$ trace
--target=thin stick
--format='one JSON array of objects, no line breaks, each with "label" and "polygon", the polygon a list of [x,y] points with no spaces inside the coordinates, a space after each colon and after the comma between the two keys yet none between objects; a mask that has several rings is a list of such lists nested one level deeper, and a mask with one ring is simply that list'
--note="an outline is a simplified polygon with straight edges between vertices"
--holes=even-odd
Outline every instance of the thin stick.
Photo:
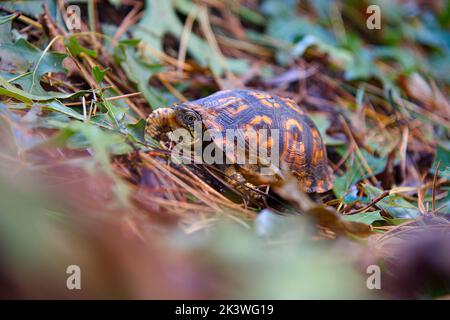
[{"label": "thin stick", "polygon": [[341,115],[340,117],[341,119],[343,124],[344,130],[354,145],[355,146],[355,150],[364,168],[370,176],[370,178],[369,178],[375,186],[378,182],[372,170],[368,164],[359,147],[354,138],[352,133],[345,120]]},{"label": "thin stick", "polygon": [[[131,97],[137,96],[143,94],[140,92],[137,92],[133,93],[121,95],[116,96],[112,97],[105,98],[106,101],[112,101],[116,100],[125,99]],[[75,106],[82,105],[82,102],[73,102],[69,103],[66,103],[65,106]]]},{"label": "thin stick", "polygon": [[373,206],[384,198],[388,196],[390,194],[389,191],[390,190],[385,190],[383,193],[371,201],[368,205],[364,207],[348,213],[344,215],[351,215],[362,212],[368,209]]},{"label": "thin stick", "polygon": [[400,166],[402,178],[405,179],[406,177],[406,166],[407,154],[408,142],[409,130],[408,126],[405,126],[402,131],[402,137],[400,145],[400,155],[401,159]]},{"label": "thin stick", "polygon": [[196,18],[197,14],[194,6],[191,11],[189,13],[185,23],[180,40],[180,44],[178,56],[178,64],[177,69],[180,74],[183,70],[183,64],[184,66],[187,50],[189,37],[192,30],[193,24]]},{"label": "thin stick", "polygon": [[434,214],[436,210],[436,184],[437,178],[441,163],[440,159],[439,162],[437,164],[433,179],[432,197],[432,208]]},{"label": "thin stick", "polygon": [[113,37],[112,42],[112,46],[114,47],[122,35],[127,31],[130,26],[134,24],[137,20],[141,18],[142,14],[142,13],[139,12],[142,7],[142,3],[136,3],[133,8],[127,15],[120,25]]},{"label": "thin stick", "polygon": [[162,83],[168,90],[170,92],[179,100],[182,102],[186,102],[187,101],[186,97],[185,97],[174,87],[172,85],[162,73],[158,73],[157,76],[158,78]]},{"label": "thin stick", "polygon": [[419,210],[422,214],[428,213],[426,212],[429,211],[425,208],[424,203],[424,197],[425,189],[422,188],[422,184],[425,178],[425,173],[418,181],[417,191],[418,197],[417,202]]},{"label": "thin stick", "polygon": [[89,121],[92,116],[93,110],[93,108],[96,104],[94,103],[96,102],[93,98],[90,102],[90,105],[88,115],[88,119]]},{"label": "thin stick", "polygon": [[208,10],[206,6],[202,5],[197,5],[198,10],[199,14],[199,20],[201,28],[211,49],[217,56],[220,64],[228,78],[231,79],[236,83],[240,82],[239,81],[236,76],[232,73],[220,48],[218,44],[210,23],[209,19]]},{"label": "thin stick", "polygon": [[[165,62],[174,66],[178,67],[180,63],[178,60],[168,55],[163,52],[159,51],[148,45],[144,43],[141,43],[137,46],[142,49],[149,52]],[[186,63],[183,63],[182,68],[186,71],[192,71],[194,68],[190,65]]]},{"label": "thin stick", "polygon": [[93,92],[93,100],[92,100],[94,103],[93,116],[94,115],[95,117],[97,110],[97,103],[95,103],[97,100],[97,98],[94,90]]},{"label": "thin stick", "polygon": [[82,96],[83,113],[84,122],[88,121],[87,120],[87,114],[86,101],[84,96]]},{"label": "thin stick", "polygon": [[40,30],[43,30],[43,25],[38,22],[22,14],[23,13],[15,12],[14,10],[10,10],[6,8],[1,7],[0,10],[5,12],[10,13],[16,15],[11,19],[17,19]]},{"label": "thin stick", "polygon": [[92,0],[88,1],[88,13],[89,27],[90,31],[96,32],[96,23],[97,19],[96,12],[96,0]]}]

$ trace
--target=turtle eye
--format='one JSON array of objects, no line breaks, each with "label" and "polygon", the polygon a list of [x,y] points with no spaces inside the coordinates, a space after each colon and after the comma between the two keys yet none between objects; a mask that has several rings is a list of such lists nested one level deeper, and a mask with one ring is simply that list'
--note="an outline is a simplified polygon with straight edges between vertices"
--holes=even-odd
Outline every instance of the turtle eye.
[{"label": "turtle eye", "polygon": [[186,113],[183,117],[183,118],[186,122],[190,124],[194,123],[197,119],[196,115],[192,113]]}]

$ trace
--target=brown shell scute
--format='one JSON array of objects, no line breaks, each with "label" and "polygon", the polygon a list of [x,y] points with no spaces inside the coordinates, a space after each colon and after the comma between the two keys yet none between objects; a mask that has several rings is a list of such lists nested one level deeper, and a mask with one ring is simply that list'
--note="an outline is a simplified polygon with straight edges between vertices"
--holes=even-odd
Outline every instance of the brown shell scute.
[{"label": "brown shell scute", "polygon": [[313,192],[322,193],[331,189],[333,185],[332,174],[328,166],[326,149],[321,136],[313,122],[299,106],[292,99],[279,97],[262,91],[237,89],[233,90],[220,91],[205,98],[184,104],[201,114],[203,123],[207,129],[216,129],[224,130],[231,129],[264,128],[279,129],[280,135],[279,139],[280,153],[280,169],[287,170],[298,179],[300,187],[306,192]]}]

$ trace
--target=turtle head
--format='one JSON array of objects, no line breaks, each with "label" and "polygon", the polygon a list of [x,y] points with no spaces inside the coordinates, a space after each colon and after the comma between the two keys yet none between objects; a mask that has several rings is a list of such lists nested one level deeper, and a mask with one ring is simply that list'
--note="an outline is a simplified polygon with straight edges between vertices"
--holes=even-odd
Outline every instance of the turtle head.
[{"label": "turtle head", "polygon": [[180,127],[182,127],[190,131],[193,136],[194,132],[195,124],[200,122],[203,120],[202,119],[201,115],[187,104],[179,104],[179,105],[172,106],[175,113],[175,115],[176,121]]},{"label": "turtle head", "polygon": [[146,132],[153,138],[157,140],[167,140],[167,133],[175,130],[179,128],[184,128],[188,130],[193,134],[196,122],[202,121],[199,113],[194,110],[187,104],[176,104],[171,107],[165,108],[160,108],[153,111],[148,117],[146,121]]}]

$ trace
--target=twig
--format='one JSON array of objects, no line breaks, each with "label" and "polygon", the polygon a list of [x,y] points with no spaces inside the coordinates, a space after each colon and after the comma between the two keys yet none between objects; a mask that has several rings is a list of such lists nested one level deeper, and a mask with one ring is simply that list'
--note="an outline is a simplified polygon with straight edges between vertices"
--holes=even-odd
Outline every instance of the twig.
[{"label": "twig", "polygon": [[183,70],[183,64],[184,66],[187,51],[189,36],[192,31],[193,24],[196,18],[197,14],[194,6],[193,8],[189,13],[184,26],[180,40],[180,43],[178,57],[178,63],[177,70],[180,74]]},{"label": "twig", "polygon": [[408,126],[405,126],[402,131],[402,136],[400,146],[400,155],[401,159],[400,166],[401,171],[402,179],[406,179],[406,164],[407,154],[408,142],[409,130]]},{"label": "twig", "polygon": [[112,39],[112,46],[114,47],[120,38],[127,30],[131,25],[135,24],[137,20],[141,18],[142,14],[142,13],[139,12],[142,7],[142,3],[136,3],[132,10],[129,12],[118,28]]},{"label": "twig", "polygon": [[[111,97],[105,98],[105,100],[110,101],[118,100],[123,99],[124,99],[136,96],[141,95],[141,92],[137,92],[133,93],[127,94]],[[82,102],[72,102],[70,103],[66,103],[65,106],[75,106],[82,105]]]},{"label": "twig", "polygon": [[239,83],[239,79],[233,74],[229,68],[228,64],[218,44],[210,23],[209,19],[208,10],[206,6],[201,5],[197,5],[199,14],[199,18],[200,26],[205,35],[205,37],[212,51],[217,55],[219,62],[221,66],[224,70],[227,77],[235,83]]},{"label": "twig", "polygon": [[87,120],[87,114],[86,101],[84,96],[82,96],[83,113],[84,122],[88,121]]},{"label": "twig", "polygon": [[368,209],[389,195],[389,190],[385,190],[383,193],[371,201],[368,205],[364,207],[351,212],[344,214],[347,215],[351,215],[362,212]]},{"label": "twig", "polygon": [[441,163],[440,159],[439,162],[437,164],[433,179],[432,196],[432,208],[434,214],[436,210],[436,184],[437,178]]},{"label": "twig", "polygon": [[[162,61],[177,67],[179,66],[180,62],[176,59],[170,56],[163,52],[159,51],[156,49],[146,44],[141,42],[138,46],[141,50],[144,50],[149,52],[157,57],[157,58],[162,60]],[[189,64],[185,62],[184,64],[183,62],[182,68],[186,71],[193,71],[194,67]]]},{"label": "twig", "polygon": [[417,201],[418,207],[421,214],[426,214],[428,210],[425,208],[424,203],[424,196],[426,189],[422,188],[423,180],[424,182],[426,174],[423,174],[421,178],[418,180],[417,193],[418,196]]},{"label": "twig", "polygon": [[373,171],[372,170],[368,164],[359,147],[355,140],[351,131],[345,120],[341,115],[340,117],[342,121],[344,130],[355,147],[355,150],[364,168],[370,176],[370,178],[369,178],[374,185],[377,185],[378,181],[374,175]]},{"label": "twig", "polygon": [[43,30],[43,25],[38,22],[22,14],[23,13],[13,11],[6,8],[0,7],[0,10],[6,12],[17,15],[11,19],[17,19],[40,30]]},{"label": "twig", "polygon": [[162,73],[158,73],[157,76],[158,78],[162,83],[168,90],[170,92],[179,100],[182,102],[186,102],[187,101],[186,97],[185,97],[174,87],[172,85]]}]

